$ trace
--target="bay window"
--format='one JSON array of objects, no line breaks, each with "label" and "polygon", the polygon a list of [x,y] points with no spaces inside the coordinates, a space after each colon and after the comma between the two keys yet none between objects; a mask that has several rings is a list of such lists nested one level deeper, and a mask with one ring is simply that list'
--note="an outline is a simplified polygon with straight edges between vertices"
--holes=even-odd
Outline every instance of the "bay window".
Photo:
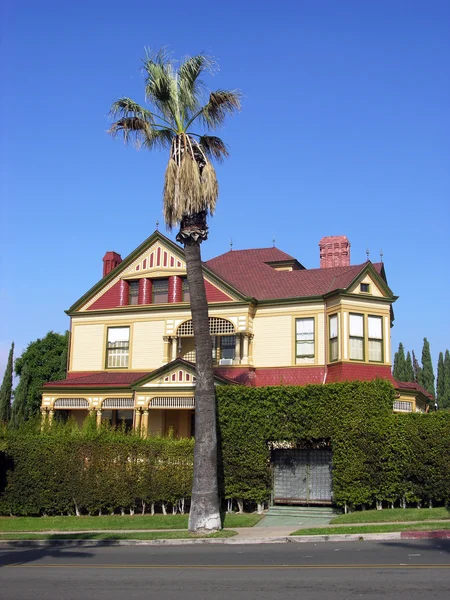
[{"label": "bay window", "polygon": [[296,363],[314,363],[315,357],[315,341],[314,318],[300,318],[296,320]]},{"label": "bay window", "polygon": [[336,314],[329,317],[329,358],[330,362],[339,360],[338,359],[338,318],[337,314]]},{"label": "bay window", "polygon": [[368,351],[369,361],[374,362],[383,362],[383,346],[382,323],[382,317],[374,316],[368,316]]},{"label": "bay window", "polygon": [[350,359],[355,360],[364,360],[364,315],[358,314],[350,313],[349,342],[350,340]]}]

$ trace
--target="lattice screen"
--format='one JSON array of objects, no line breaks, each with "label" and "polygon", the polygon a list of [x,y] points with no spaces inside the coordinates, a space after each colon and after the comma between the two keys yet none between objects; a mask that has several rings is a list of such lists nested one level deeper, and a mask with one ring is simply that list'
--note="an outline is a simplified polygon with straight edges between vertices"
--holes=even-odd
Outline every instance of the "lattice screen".
[{"label": "lattice screen", "polygon": [[[228,335],[236,333],[235,332],[234,324],[227,320],[221,318],[215,317],[210,317],[209,320],[210,335]],[[192,319],[183,323],[178,327],[177,334],[179,336],[194,336],[193,327]]]}]

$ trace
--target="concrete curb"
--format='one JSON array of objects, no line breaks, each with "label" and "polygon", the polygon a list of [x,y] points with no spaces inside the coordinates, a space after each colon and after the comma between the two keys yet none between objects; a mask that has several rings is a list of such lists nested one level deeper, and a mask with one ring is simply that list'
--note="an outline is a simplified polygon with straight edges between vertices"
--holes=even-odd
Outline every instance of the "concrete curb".
[{"label": "concrete curb", "polygon": [[294,536],[252,537],[247,538],[238,536],[231,538],[217,538],[209,539],[205,538],[191,539],[128,540],[5,540],[0,540],[0,547],[10,546],[35,547],[46,547],[55,546],[65,547],[120,546],[164,546],[173,545],[177,546],[198,544],[215,545],[250,545],[261,544],[302,543],[345,542],[372,541],[388,541],[404,539],[450,539],[450,530],[441,530],[437,531],[416,531],[381,533],[349,534],[317,535]]}]

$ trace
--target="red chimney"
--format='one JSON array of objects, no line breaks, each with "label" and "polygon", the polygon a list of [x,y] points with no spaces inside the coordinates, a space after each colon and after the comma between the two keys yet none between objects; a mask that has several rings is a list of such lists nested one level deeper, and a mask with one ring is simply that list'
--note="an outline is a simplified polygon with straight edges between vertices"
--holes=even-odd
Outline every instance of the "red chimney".
[{"label": "red chimney", "polygon": [[346,266],[350,266],[350,244],[346,236],[328,236],[322,238],[319,243],[320,253],[320,268],[324,268]]},{"label": "red chimney", "polygon": [[112,251],[108,251],[103,258],[103,277],[104,277],[113,270],[116,266],[122,262],[121,256],[117,253]]}]

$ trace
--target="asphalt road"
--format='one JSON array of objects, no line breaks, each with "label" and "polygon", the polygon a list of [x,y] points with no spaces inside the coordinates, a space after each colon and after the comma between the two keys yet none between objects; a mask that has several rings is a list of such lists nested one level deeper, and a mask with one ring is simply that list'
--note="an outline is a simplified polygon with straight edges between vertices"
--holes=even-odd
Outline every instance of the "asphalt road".
[{"label": "asphalt road", "polygon": [[0,595],[3,600],[84,600],[173,599],[194,600],[213,599],[224,600],[259,599],[334,600],[359,598],[372,599],[389,598],[415,600],[448,599],[450,595],[450,540],[399,541],[382,542],[302,543],[251,545],[128,546],[48,547],[41,548],[0,547]]}]

